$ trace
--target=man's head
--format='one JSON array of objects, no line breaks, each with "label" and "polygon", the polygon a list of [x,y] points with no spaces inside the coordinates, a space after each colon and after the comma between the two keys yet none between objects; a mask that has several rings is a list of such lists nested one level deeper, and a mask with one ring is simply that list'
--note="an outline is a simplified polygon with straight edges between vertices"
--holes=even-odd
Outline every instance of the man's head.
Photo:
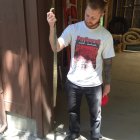
[{"label": "man's head", "polygon": [[87,5],[85,12],[85,23],[87,26],[88,27],[92,29],[93,28],[95,28],[99,25],[100,19],[104,14],[105,8],[107,2],[104,0],[88,0]]}]

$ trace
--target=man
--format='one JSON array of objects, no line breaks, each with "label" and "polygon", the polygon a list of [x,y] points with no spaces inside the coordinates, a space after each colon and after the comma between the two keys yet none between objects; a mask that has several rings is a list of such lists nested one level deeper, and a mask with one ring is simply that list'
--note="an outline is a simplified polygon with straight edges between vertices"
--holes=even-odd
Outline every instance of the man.
[{"label": "man", "polygon": [[[71,60],[70,69],[67,75],[66,88],[68,100],[69,125],[69,134],[66,139],[70,140],[74,140],[80,136],[80,108],[82,96],[85,95],[88,103],[90,115],[91,131],[91,140],[99,140],[100,136],[101,116],[101,102],[102,96],[106,96],[110,91],[111,73],[111,69],[112,57],[115,57],[113,46],[113,40],[111,34],[103,27],[99,25],[100,19],[104,14],[106,3],[104,0],[88,0],[87,5],[85,12],[85,20],[68,26],[63,32],[61,36],[57,40],[57,52],[58,52],[70,44],[71,48]],[[54,27],[56,20],[55,14],[51,11],[47,13],[47,20],[49,24],[50,28],[50,34],[49,38],[51,46],[53,51],[55,51],[54,45]],[[102,76],[102,68],[104,63],[104,74],[105,79],[103,83]],[[102,83],[103,85],[104,83],[104,88],[102,92]]]}]

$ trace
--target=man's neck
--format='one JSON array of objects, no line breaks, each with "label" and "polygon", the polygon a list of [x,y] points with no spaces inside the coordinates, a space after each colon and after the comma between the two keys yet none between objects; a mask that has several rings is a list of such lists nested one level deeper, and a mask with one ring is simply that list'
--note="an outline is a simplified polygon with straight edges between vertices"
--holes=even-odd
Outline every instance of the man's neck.
[{"label": "man's neck", "polygon": [[100,24],[100,22],[96,23],[95,25],[91,27],[87,26],[86,22],[84,21],[86,26],[90,29],[96,29]]}]

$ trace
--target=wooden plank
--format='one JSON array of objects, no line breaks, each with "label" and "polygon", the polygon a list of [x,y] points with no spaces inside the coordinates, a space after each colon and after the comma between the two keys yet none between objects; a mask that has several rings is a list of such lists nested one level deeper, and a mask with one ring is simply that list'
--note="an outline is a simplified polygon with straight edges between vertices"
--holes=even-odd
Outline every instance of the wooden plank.
[{"label": "wooden plank", "polygon": [[37,130],[37,134],[39,137],[43,137],[44,136],[43,132],[42,107],[42,93],[40,69],[40,56],[39,51],[40,53],[39,46],[39,40],[38,23],[38,17],[37,13],[38,9],[37,10],[37,5],[36,1],[32,0],[25,0],[25,6],[26,12],[25,10],[26,24],[27,29],[28,45],[29,65],[30,80],[31,94],[31,111],[32,109],[31,116],[36,120]]},{"label": "wooden plank", "polygon": [[53,119],[53,90],[52,83],[53,79],[52,75],[53,69],[53,53],[50,46],[49,41],[49,28],[48,24],[46,20],[46,14],[50,9],[52,6],[52,1],[48,0],[39,0],[37,1],[38,15],[38,22],[39,38],[39,42],[40,60],[40,66],[42,89],[42,95],[43,113],[43,120],[44,134],[46,134],[52,129]]},{"label": "wooden plank", "polygon": [[29,81],[28,72],[28,63],[27,48],[27,44],[25,26],[24,9],[23,0],[1,0],[0,3],[1,14],[0,21],[0,39],[1,37],[0,45],[2,57],[2,74],[4,93],[4,97],[6,109],[6,111],[11,111],[15,113],[29,117],[31,116],[30,99]]},{"label": "wooden plank", "polygon": [[109,9],[109,5],[108,3],[105,10],[104,22],[104,26],[106,29],[108,25],[108,21]]}]

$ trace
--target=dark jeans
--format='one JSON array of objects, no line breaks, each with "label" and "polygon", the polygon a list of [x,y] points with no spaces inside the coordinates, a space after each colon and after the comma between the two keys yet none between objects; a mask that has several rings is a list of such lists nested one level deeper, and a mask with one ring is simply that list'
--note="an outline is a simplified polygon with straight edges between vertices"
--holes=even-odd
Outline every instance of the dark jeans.
[{"label": "dark jeans", "polygon": [[69,121],[69,128],[70,134],[74,134],[79,135],[80,131],[80,109],[82,96],[85,95],[88,104],[90,116],[91,132],[91,139],[98,138],[100,137],[100,133],[101,119],[101,106],[102,90],[102,86],[90,87],[81,87],[76,85],[72,83],[68,80],[66,82],[66,92],[68,101],[68,105]]}]

